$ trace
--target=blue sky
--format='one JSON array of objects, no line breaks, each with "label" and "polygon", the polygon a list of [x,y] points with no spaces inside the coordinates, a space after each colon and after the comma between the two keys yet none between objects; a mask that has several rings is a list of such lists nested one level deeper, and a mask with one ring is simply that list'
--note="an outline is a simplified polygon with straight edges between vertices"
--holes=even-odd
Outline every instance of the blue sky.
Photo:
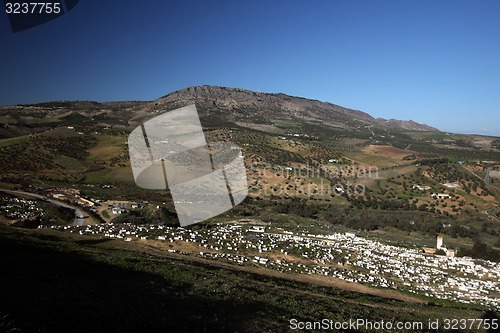
[{"label": "blue sky", "polygon": [[32,29],[16,33],[9,32],[4,17],[0,24],[0,105],[60,100],[152,100],[168,93],[188,86],[208,84],[242,88],[266,92],[277,92],[326,101],[367,112],[376,117],[421,121],[445,131],[500,135],[500,1],[387,1],[383,0],[349,1],[207,1],[181,2],[127,0],[116,1],[81,0],[79,5],[62,17]]}]

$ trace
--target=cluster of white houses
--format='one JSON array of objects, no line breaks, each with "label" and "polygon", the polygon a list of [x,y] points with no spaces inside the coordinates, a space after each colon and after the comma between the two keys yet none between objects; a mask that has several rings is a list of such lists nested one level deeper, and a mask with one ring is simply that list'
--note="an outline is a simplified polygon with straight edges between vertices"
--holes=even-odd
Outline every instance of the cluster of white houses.
[{"label": "cluster of white houses", "polygon": [[44,212],[42,208],[40,208],[37,201],[16,197],[6,196],[4,197],[0,197],[0,202],[2,202],[0,209],[0,213],[10,219],[16,221],[21,221],[38,218],[44,216]]},{"label": "cluster of white houses", "polygon": [[199,251],[190,254],[214,259],[223,260],[241,265],[259,265],[285,272],[322,275],[335,277],[347,281],[366,284],[377,287],[399,289],[432,297],[482,305],[496,308],[500,307],[500,264],[488,261],[454,257],[439,256],[423,253],[417,248],[413,249],[389,245],[357,236],[351,233],[314,234],[303,232],[292,232],[277,228],[267,228],[261,225],[254,225],[230,223],[213,225],[209,228],[194,230],[161,226],[115,225],[111,224],[79,227],[53,227],[83,234],[97,234],[126,241],[156,240],[173,243],[172,252],[181,252],[182,246],[176,251],[176,245],[186,242],[199,244]]}]

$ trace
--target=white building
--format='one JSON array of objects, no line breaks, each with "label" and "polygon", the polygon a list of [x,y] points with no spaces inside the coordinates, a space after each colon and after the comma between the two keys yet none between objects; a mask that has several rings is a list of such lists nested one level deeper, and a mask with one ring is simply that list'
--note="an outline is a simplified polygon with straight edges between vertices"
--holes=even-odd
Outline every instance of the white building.
[{"label": "white building", "polygon": [[116,215],[121,214],[126,211],[118,207],[113,207],[112,210],[112,214]]}]

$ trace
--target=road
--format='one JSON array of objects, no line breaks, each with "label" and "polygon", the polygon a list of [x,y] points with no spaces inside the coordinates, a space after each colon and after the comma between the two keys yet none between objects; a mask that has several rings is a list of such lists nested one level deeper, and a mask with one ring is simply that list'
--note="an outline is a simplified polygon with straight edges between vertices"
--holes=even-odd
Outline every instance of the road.
[{"label": "road", "polygon": [[490,175],[490,171],[494,168],[491,166],[487,168],[485,177],[484,181],[486,185],[490,185],[491,181]]}]

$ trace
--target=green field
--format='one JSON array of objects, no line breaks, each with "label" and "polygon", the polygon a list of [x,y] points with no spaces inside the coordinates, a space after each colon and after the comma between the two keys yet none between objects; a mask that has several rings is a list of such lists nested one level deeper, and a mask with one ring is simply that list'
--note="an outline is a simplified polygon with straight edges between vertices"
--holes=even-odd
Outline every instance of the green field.
[{"label": "green field", "polygon": [[24,137],[15,137],[17,138],[6,139],[0,140],[0,149],[5,147],[22,144],[26,143],[28,140],[28,138]]},{"label": "green field", "polygon": [[405,164],[401,161],[396,161],[395,159],[388,156],[384,156],[364,153],[365,152],[347,152],[343,155],[356,161],[372,166],[375,166],[381,169],[384,168],[396,166],[403,164]]},{"label": "green field", "polygon": [[299,127],[299,124],[296,122],[288,120],[277,119],[273,121],[275,126],[285,129],[294,129]]},{"label": "green field", "polygon": [[73,172],[83,172],[87,169],[81,162],[74,158],[65,156],[63,155],[58,155],[54,160],[57,164],[61,166],[65,169],[67,170],[71,170]]}]

